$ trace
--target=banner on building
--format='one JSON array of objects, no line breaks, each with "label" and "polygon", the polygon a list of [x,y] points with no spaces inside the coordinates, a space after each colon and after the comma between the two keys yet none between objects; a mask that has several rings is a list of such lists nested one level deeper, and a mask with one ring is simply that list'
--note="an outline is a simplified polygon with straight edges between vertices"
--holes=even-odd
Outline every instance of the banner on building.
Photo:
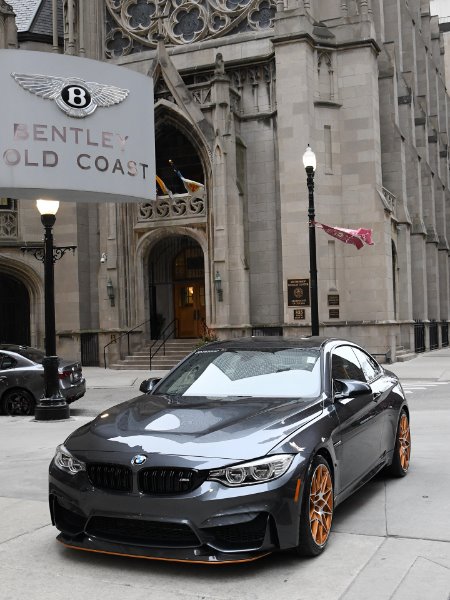
[{"label": "banner on building", "polygon": [[0,50],[0,88],[2,92],[2,109],[0,113],[0,196],[29,199],[44,198],[64,201],[97,202],[141,202],[155,199],[155,171],[153,83],[152,79],[129,69],[93,60],[58,54],[17,50]]},{"label": "banner on building", "polygon": [[345,243],[354,245],[358,249],[362,248],[365,244],[369,245],[373,245],[372,236],[372,229],[359,228],[355,230],[338,227],[329,226],[318,222],[314,222],[314,226],[322,229],[329,235]]}]

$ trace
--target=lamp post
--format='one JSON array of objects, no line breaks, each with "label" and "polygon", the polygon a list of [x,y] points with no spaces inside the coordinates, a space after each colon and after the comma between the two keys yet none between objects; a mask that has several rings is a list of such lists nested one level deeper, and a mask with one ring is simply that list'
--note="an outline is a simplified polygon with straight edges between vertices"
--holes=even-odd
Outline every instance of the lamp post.
[{"label": "lamp post", "polygon": [[44,246],[22,248],[22,251],[31,253],[39,260],[44,263],[44,296],[45,318],[45,357],[43,361],[44,373],[44,397],[40,399],[35,409],[35,419],[45,421],[67,419],[70,413],[69,407],[65,399],[61,394],[59,386],[58,359],[56,355],[55,308],[54,277],[54,263],[61,258],[67,250],[75,251],[76,246],[54,247],[52,229],[56,219],[56,215],[60,202],[40,199],[35,203],[41,215],[41,221],[45,229]]},{"label": "lamp post", "polygon": [[303,162],[307,176],[307,185],[309,194],[308,215],[309,237],[310,273],[311,299],[311,332],[313,336],[319,335],[318,295],[317,276],[316,249],[315,225],[314,188],[314,177],[316,166],[316,156],[308,144],[307,148],[303,156]]}]

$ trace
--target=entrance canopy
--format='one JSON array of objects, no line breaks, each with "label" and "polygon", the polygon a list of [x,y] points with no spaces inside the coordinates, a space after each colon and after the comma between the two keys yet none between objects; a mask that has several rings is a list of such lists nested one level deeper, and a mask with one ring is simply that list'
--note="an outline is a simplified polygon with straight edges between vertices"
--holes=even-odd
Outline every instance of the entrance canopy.
[{"label": "entrance canopy", "polygon": [[152,79],[128,69],[78,57],[20,50],[0,50],[0,88],[2,92],[2,109],[0,116],[0,196],[33,199],[42,197],[55,200],[89,202],[141,202],[155,199],[155,173],[153,83]]}]

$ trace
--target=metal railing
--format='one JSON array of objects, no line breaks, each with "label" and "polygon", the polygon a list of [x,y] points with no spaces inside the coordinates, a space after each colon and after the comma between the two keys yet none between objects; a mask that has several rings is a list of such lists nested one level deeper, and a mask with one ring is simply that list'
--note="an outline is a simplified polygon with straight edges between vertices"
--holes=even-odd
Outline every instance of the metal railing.
[{"label": "metal railing", "polygon": [[449,342],[448,331],[449,331],[448,322],[445,321],[441,323],[441,339],[442,347],[447,347],[449,346]]},{"label": "metal railing", "polygon": [[425,352],[425,323],[419,320],[415,320],[414,327],[414,334],[415,352],[418,353]]},{"label": "metal railing", "polygon": [[163,354],[165,357],[165,349],[166,341],[172,336],[176,337],[178,329],[178,319],[175,318],[164,328],[157,338],[150,347],[149,354],[149,369],[152,370],[152,360],[163,347]]},{"label": "metal railing", "polygon": [[430,320],[429,326],[429,330],[430,350],[438,349],[439,345],[438,324],[435,320],[434,320]]},{"label": "metal railing", "polygon": [[[123,333],[119,337],[113,339],[103,347],[103,351],[104,367],[106,370],[106,348],[112,344],[117,342],[126,335],[127,337],[127,347],[128,355],[130,355],[130,341],[129,334],[139,328],[148,323],[152,319],[148,319],[128,331]],[[121,353],[119,358],[122,358]]]}]

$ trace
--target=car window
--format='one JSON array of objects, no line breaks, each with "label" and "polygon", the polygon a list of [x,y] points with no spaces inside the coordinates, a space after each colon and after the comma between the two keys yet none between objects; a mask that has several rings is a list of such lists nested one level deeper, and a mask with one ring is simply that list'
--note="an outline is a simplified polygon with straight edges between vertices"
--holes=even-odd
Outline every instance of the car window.
[{"label": "car window", "polygon": [[367,354],[361,350],[357,348],[352,348],[357,357],[366,378],[367,382],[371,382],[381,373],[381,369],[377,362],[371,357]]},{"label": "car window", "polygon": [[0,370],[5,370],[13,368],[16,366],[17,362],[14,358],[9,356],[9,355],[0,354]]},{"label": "car window", "polygon": [[357,359],[355,354],[350,346],[340,346],[333,351],[332,356],[332,379],[349,379],[366,382],[366,379],[363,371]]},{"label": "car window", "polygon": [[30,360],[38,364],[42,364],[45,354],[40,350],[33,348],[27,347],[17,349],[17,353]]},{"label": "car window", "polygon": [[224,397],[228,396],[313,398],[320,394],[321,388],[320,352],[316,349],[290,348],[269,350],[199,350],[162,381],[157,390],[157,394]]}]

